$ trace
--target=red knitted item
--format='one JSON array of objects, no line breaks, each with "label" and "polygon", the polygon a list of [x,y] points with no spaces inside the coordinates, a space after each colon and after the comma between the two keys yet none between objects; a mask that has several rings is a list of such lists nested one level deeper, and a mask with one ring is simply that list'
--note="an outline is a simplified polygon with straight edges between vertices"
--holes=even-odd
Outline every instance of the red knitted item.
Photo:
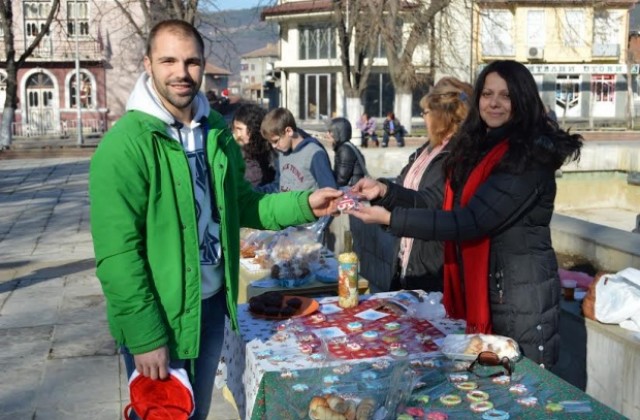
[{"label": "red knitted item", "polygon": [[[444,288],[443,302],[449,317],[467,320],[466,333],[491,333],[491,326],[488,284],[490,245],[490,237],[480,239],[458,242],[462,263],[462,269],[464,281],[464,295],[463,291],[456,245],[455,241],[445,241]],[[463,188],[460,203],[461,207],[465,207],[474,195],[479,186],[488,178],[494,168],[500,161],[508,149],[508,140],[503,140],[495,146],[476,166],[470,174]],[[443,209],[451,211],[454,207],[454,194],[448,178],[445,187]]]},{"label": "red knitted item", "polygon": [[194,404],[191,390],[175,376],[172,374],[165,380],[153,380],[148,377],[140,375],[134,378],[129,385],[131,403],[125,407],[124,414],[126,420],[130,420],[129,413],[130,409],[134,409],[137,415],[143,420],[188,420],[194,409]]}]

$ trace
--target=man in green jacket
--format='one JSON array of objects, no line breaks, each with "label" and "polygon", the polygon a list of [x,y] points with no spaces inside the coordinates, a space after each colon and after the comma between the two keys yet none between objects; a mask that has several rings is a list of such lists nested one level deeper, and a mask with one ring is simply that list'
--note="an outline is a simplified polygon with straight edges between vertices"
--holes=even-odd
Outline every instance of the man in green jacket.
[{"label": "man in green jacket", "polygon": [[129,375],[135,370],[155,380],[167,378],[169,368],[185,368],[191,372],[196,406],[193,418],[205,419],[209,411],[213,383],[223,340],[224,318],[227,313],[235,327],[239,264],[239,226],[277,230],[292,225],[306,223],[333,212],[340,191],[324,190],[263,195],[254,191],[244,179],[244,163],[241,153],[221,115],[211,110],[205,96],[199,90],[205,65],[203,40],[195,28],[182,20],[162,21],[151,30],[144,59],[145,73],[141,75],[127,103],[127,112],[105,136],[92,159],[90,173],[91,225],[99,279],[106,297],[109,328],[122,348]]}]

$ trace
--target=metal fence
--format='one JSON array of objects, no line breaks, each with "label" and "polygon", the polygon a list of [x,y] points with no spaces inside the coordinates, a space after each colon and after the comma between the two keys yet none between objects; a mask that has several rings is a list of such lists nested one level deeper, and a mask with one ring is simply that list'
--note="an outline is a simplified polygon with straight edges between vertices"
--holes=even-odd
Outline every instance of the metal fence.
[{"label": "metal fence", "polygon": [[[77,120],[62,120],[57,126],[54,124],[39,124],[23,122],[16,122],[12,123],[12,132],[14,137],[68,137],[77,135],[78,125]],[[82,133],[85,135],[99,135],[105,133],[105,124],[103,120],[99,119],[86,119],[82,121]]]}]

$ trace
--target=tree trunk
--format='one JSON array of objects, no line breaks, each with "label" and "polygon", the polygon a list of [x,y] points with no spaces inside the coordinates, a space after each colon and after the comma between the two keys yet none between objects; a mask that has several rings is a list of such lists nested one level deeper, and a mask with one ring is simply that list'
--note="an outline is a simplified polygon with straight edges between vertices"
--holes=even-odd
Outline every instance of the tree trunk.
[{"label": "tree trunk", "polygon": [[412,95],[411,91],[406,92],[402,92],[396,91],[394,105],[394,112],[396,117],[400,122],[406,131],[406,133],[410,133],[412,128],[411,129],[412,107]]},{"label": "tree trunk", "polygon": [[0,150],[2,149],[9,148],[12,142],[12,122],[13,124],[15,110],[10,107],[5,107],[3,111],[1,124],[0,131]]},{"label": "tree trunk", "polygon": [[360,97],[346,97],[346,117],[351,124],[352,128],[352,143],[357,146],[361,146],[362,143],[361,132],[356,126],[356,123],[359,119],[362,112],[362,106],[361,102]]}]

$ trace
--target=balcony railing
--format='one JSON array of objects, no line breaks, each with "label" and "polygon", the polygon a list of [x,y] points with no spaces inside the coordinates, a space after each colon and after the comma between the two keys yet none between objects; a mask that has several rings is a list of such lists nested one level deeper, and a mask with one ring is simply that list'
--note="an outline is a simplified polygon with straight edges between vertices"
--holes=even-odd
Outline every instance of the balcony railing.
[{"label": "balcony railing", "polygon": [[[22,122],[16,122],[12,123],[12,131],[14,136],[19,137],[64,137],[75,136],[77,133],[77,120],[62,120],[58,125],[52,124],[41,124]],[[83,119],[82,124],[82,131],[84,135],[89,135],[93,134],[98,135],[105,132],[105,124],[103,120],[99,119]]]},{"label": "balcony railing", "polygon": [[[59,39],[56,43],[51,39],[43,38],[39,46],[34,51],[28,61],[39,61],[44,60],[57,62],[61,62],[75,60],[76,49],[74,39]],[[78,47],[80,60],[90,60],[95,61],[104,59],[103,47],[101,48],[100,43],[92,39],[79,40]],[[0,48],[0,61],[6,60],[4,48]],[[24,52],[21,45],[18,54]]]}]

